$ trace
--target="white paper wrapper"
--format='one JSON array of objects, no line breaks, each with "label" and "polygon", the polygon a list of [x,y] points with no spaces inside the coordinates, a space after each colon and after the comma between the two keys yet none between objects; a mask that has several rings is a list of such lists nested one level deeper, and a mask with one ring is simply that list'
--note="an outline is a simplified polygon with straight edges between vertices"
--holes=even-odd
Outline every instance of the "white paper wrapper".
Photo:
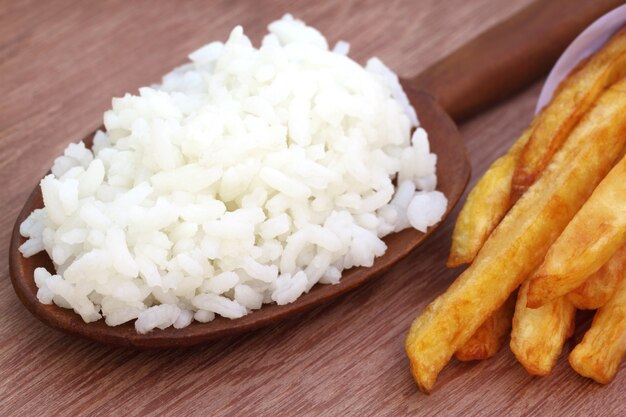
[{"label": "white paper wrapper", "polygon": [[581,60],[589,56],[602,47],[613,34],[626,25],[626,5],[623,5],[606,14],[597,20],[578,36],[570,45],[561,56],[551,71],[542,89],[535,111],[537,114],[550,100],[555,90],[559,84]]}]

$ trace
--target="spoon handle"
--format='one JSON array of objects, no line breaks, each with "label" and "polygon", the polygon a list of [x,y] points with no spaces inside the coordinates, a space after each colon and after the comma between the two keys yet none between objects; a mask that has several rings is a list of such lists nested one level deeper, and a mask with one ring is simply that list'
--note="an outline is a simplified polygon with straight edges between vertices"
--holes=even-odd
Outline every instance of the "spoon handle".
[{"label": "spoon handle", "polygon": [[537,0],[501,23],[485,32],[408,81],[413,88],[431,93],[454,120],[459,122],[516,93],[546,74],[554,64],[560,55],[579,33],[599,17],[624,2],[620,0]]}]

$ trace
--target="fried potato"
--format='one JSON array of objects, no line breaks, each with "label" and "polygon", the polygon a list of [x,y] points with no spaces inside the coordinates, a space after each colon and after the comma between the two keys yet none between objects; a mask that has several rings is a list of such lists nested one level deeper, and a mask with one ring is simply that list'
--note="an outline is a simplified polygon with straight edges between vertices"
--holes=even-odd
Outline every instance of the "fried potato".
[{"label": "fried potato", "polygon": [[540,113],[507,153],[495,161],[472,190],[457,219],[452,237],[452,245],[447,263],[447,267],[455,267],[472,262],[478,252],[490,234],[513,204],[536,180],[574,127],[607,87],[626,75],[626,28],[616,34],[600,51],[580,63],[559,86],[552,100]]},{"label": "fried potato", "polygon": [[626,352],[626,280],[622,280],[610,301],[596,312],[591,326],[579,344],[574,348],[569,357],[570,364],[575,371],[581,375],[591,378],[600,383],[606,384],[612,381]]},{"label": "fried potato", "polygon": [[[548,252],[543,263],[531,278],[528,299],[528,307],[535,308],[549,302],[570,292],[585,282],[585,279],[607,262],[625,241],[626,233],[626,157],[623,157],[602,181]],[[621,133],[626,135],[626,131]]]},{"label": "fried potato", "polygon": [[535,182],[574,127],[580,120],[606,88],[626,75],[626,29],[619,32],[597,53],[579,64],[560,85],[551,101],[537,117],[537,124],[522,152],[518,159],[512,181],[512,197],[515,202],[531,184]]},{"label": "fried potato", "polygon": [[620,82],[605,92],[572,133],[539,180],[532,186],[508,213],[487,240],[474,261],[449,288],[446,292],[433,301],[413,322],[404,345],[410,361],[412,374],[421,390],[428,392],[432,389],[439,373],[452,356],[491,314],[503,304],[510,295],[542,261],[548,249],[613,165],[617,154],[626,143],[626,118],[622,116],[626,103],[626,82]]},{"label": "fried potato", "polygon": [[626,278],[626,244],[623,244],[611,258],[597,271],[589,276],[583,284],[567,295],[568,298],[576,308],[581,310],[586,309],[592,310],[600,308],[610,300],[620,282]]},{"label": "fried potato", "polygon": [[520,154],[529,138],[532,131],[532,124],[518,139],[506,154],[497,159],[484,174],[469,194],[467,199],[457,218],[452,237],[452,243],[449,257],[447,263],[447,267],[455,267],[472,262],[474,258],[490,234],[510,208],[510,198],[512,176]]},{"label": "fried potato", "polygon": [[468,361],[488,359],[496,354],[504,344],[509,334],[511,327],[513,314],[515,310],[516,297],[514,292],[509,298],[504,305],[498,309],[484,322],[464,345],[455,352],[455,357],[461,361]]},{"label": "fried potato", "polygon": [[531,375],[544,376],[550,373],[560,354],[566,340],[572,335],[574,327],[575,308],[566,297],[562,297],[537,309],[531,309],[526,306],[528,289],[528,281],[526,281],[520,289],[513,319],[510,346],[512,351],[517,359]]}]

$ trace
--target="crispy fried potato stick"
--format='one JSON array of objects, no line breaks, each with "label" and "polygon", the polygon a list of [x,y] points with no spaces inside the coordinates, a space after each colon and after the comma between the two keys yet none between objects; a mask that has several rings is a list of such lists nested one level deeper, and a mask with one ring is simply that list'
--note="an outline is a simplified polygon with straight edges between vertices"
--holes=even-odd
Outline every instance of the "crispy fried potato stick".
[{"label": "crispy fried potato stick", "polygon": [[474,258],[489,236],[509,209],[511,199],[510,194],[512,176],[520,154],[529,138],[532,131],[532,124],[518,139],[506,154],[497,159],[484,174],[472,190],[457,218],[452,237],[452,243],[449,257],[447,263],[447,267],[455,267],[472,262]]},{"label": "crispy fried potato stick", "polygon": [[577,309],[598,309],[607,303],[611,298],[620,282],[626,278],[626,244],[623,244],[611,258],[597,271],[587,278],[583,284],[567,295],[568,299],[572,302]]},{"label": "crispy fried potato stick", "polygon": [[586,278],[605,264],[626,240],[626,157],[623,157],[602,181],[588,200],[568,225],[548,252],[543,263],[531,278],[528,297],[528,306],[532,308],[538,307],[568,293],[584,283]]},{"label": "crispy fried potato stick", "polygon": [[572,133],[539,180],[527,191],[492,233],[472,264],[450,287],[447,291],[432,302],[413,322],[404,345],[410,361],[412,373],[420,389],[426,392],[431,390],[439,373],[452,356],[491,314],[503,304],[509,296],[542,261],[548,249],[613,165],[626,140],[626,118],[622,116],[626,103],[626,82],[620,82],[605,92]]},{"label": "crispy fried potato stick", "polygon": [[452,246],[447,263],[447,267],[455,267],[472,262],[478,252],[490,234],[513,204],[537,179],[567,136],[606,88],[626,74],[626,28],[614,36],[602,50],[580,63],[561,84],[555,93],[553,100],[542,110],[533,123],[520,137],[509,151],[493,163],[470,193],[457,219],[452,237]]},{"label": "crispy fried potato stick", "polygon": [[526,308],[528,285],[527,280],[520,289],[513,319],[510,346],[512,351],[518,360],[531,375],[544,376],[550,373],[560,354],[566,340],[572,335],[574,327],[575,307],[564,297],[559,298],[537,309]]},{"label": "crispy fried potato stick", "polygon": [[560,85],[551,101],[537,118],[537,124],[519,158],[512,181],[512,193],[513,201],[517,200],[531,184],[535,182],[567,137],[572,129],[580,120],[606,88],[626,75],[626,29],[619,32],[598,52],[578,65],[575,69]]},{"label": "crispy fried potato stick", "polygon": [[455,352],[455,356],[458,360],[463,361],[483,360],[494,356],[501,348],[504,344],[509,334],[511,328],[513,315],[516,303],[516,297],[514,292],[504,304],[490,316],[486,320],[463,346]]},{"label": "crispy fried potato stick", "polygon": [[581,343],[576,346],[569,356],[570,365],[579,374],[593,379],[598,383],[606,384],[612,381],[626,352],[626,280],[622,280],[610,301],[596,312],[591,327],[586,333]]}]

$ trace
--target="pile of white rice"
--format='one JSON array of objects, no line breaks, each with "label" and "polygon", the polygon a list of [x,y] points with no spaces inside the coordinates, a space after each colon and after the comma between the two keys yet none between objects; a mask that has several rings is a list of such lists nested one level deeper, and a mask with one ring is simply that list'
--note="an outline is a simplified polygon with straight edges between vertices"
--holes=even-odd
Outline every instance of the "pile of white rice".
[{"label": "pile of white rice", "polygon": [[448,202],[436,188],[436,156],[429,151],[428,139],[395,76],[375,57],[364,68],[347,57],[349,45],[342,41],[331,51],[321,33],[288,15],[271,24],[260,48],[254,48],[240,26],[234,29],[226,43],[212,42],[189,55],[191,62],[164,76],[161,85],[141,88],[138,94],[112,100],[112,109],[103,114],[106,131],[96,133],[92,151],[82,143],[69,145],[41,183],[45,207],[34,211],[21,226],[20,233],[28,239],[19,249],[26,258],[45,249],[53,261],[56,272],[38,268],[34,275],[40,302],[73,309],[88,323],[103,318],[112,327],[133,320],[140,334],[156,328],[186,327],[194,320],[207,323],[218,315],[235,320],[267,303],[290,304],[317,283],[337,284],[344,269],[356,266],[370,266],[387,248],[381,237],[411,226],[422,231],[440,221]]}]

